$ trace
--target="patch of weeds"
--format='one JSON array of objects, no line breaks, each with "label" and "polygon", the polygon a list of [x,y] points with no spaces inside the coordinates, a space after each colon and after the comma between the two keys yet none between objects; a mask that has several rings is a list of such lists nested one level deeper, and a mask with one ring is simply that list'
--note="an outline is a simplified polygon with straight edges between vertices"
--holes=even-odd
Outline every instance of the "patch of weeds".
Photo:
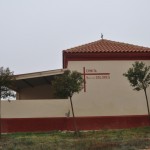
[{"label": "patch of weeds", "polygon": [[126,150],[143,149],[147,147],[150,147],[150,127],[147,127],[143,128],[130,129],[114,130],[103,130],[95,131],[79,132],[79,136],[75,136],[74,132],[62,131],[64,132],[58,131],[49,132],[45,133],[46,132],[40,133],[24,133],[10,134],[4,135],[3,134],[2,139],[0,142],[0,146],[2,146],[4,150],[63,150],[61,149],[68,150],[101,150],[99,149],[106,150]]}]

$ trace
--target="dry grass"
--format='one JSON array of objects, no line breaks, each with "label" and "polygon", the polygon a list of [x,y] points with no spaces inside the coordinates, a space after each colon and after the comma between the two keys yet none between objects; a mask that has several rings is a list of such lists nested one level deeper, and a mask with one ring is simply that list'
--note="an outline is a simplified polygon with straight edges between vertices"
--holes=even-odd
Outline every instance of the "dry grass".
[{"label": "dry grass", "polygon": [[3,135],[2,134],[2,138],[0,142],[0,149],[5,150],[135,150],[150,149],[150,127],[145,127],[143,128],[126,129],[122,130],[104,130],[96,131],[80,132],[78,137],[72,132],[64,132],[56,131],[45,133],[19,133]]}]

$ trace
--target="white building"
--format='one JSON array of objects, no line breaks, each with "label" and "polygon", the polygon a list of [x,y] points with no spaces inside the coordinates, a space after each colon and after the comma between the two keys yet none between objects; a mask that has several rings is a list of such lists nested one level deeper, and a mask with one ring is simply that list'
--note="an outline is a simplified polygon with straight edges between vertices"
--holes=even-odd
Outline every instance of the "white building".
[{"label": "white building", "polygon": [[[51,81],[55,75],[61,75],[66,69],[75,70],[83,74],[84,81],[84,89],[78,94],[74,94],[73,101],[78,130],[89,130],[109,128],[124,128],[144,126],[150,125],[148,118],[145,96],[143,91],[134,91],[127,80],[123,75],[132,65],[136,61],[141,61],[150,67],[150,48],[117,42],[101,39],[101,40],[69,49],[63,51],[63,69],[58,70],[41,72],[28,74],[19,75],[15,76],[17,80],[15,89],[17,92],[17,100],[13,102],[3,102],[2,119],[3,122],[2,131],[5,132],[34,131],[63,130],[72,130],[73,128],[71,110],[69,101],[66,99],[55,99],[51,85]],[[149,87],[147,91],[149,98],[150,92]]]}]

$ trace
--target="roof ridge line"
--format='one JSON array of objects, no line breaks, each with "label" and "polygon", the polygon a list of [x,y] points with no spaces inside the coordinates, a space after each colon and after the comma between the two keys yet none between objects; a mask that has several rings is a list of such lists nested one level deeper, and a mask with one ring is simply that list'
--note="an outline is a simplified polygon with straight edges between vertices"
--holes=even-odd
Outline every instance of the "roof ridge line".
[{"label": "roof ridge line", "polygon": [[131,44],[123,42],[109,40],[105,39],[101,39],[101,40],[94,41],[89,43],[84,44],[74,47],[64,50],[63,52],[70,53],[81,53],[86,52],[84,53],[91,52],[89,53],[96,52],[150,52],[150,48],[148,47],[141,46],[133,44]]},{"label": "roof ridge line", "polygon": [[122,44],[133,46],[136,46],[144,48],[150,48],[150,47],[138,45],[129,43],[116,41],[108,40],[106,41],[108,41],[117,43]]},{"label": "roof ridge line", "polygon": [[101,39],[99,40],[98,40],[84,44],[82,44],[78,46],[72,47],[65,50],[64,51],[72,49],[77,48],[84,46],[94,44],[92,43],[98,42],[102,40],[107,40],[105,39]]}]

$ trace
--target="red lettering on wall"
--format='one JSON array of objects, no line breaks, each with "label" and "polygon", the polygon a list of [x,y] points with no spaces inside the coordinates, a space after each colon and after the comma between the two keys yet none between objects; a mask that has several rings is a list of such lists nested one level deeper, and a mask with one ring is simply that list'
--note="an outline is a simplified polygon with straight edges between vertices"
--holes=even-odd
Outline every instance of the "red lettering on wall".
[{"label": "red lettering on wall", "polygon": [[83,71],[84,85],[84,92],[86,92],[86,79],[110,79],[110,73],[98,73],[96,69],[87,69],[84,67],[83,66]]},{"label": "red lettering on wall", "polygon": [[86,73],[96,73],[98,71],[95,69],[86,69]]}]

